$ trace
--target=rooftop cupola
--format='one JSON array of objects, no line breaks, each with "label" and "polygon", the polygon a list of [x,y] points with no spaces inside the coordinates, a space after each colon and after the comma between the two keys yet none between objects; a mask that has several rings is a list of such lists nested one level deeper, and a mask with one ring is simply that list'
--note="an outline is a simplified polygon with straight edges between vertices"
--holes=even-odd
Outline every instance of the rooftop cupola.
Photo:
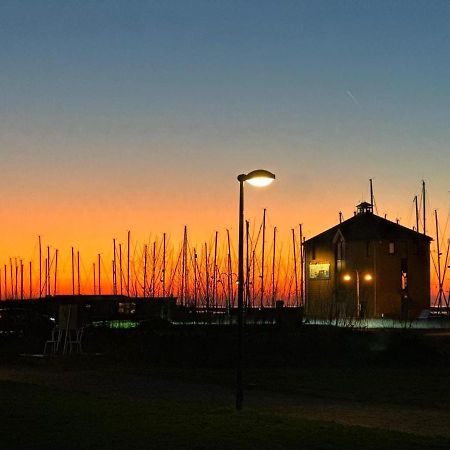
[{"label": "rooftop cupola", "polygon": [[373,205],[367,202],[362,202],[356,206],[357,210],[357,215],[366,214],[372,214],[373,212]]}]

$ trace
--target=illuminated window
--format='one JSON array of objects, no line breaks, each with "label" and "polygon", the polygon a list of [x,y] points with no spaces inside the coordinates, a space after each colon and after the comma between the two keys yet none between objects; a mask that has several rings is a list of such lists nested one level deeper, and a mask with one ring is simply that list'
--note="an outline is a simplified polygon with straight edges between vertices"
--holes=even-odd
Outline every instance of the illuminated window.
[{"label": "illuminated window", "polygon": [[391,255],[395,254],[395,242],[391,241],[390,243],[389,241],[388,253]]},{"label": "illuminated window", "polygon": [[329,279],[330,277],[330,264],[328,263],[311,263],[309,266],[309,278],[312,279],[318,280],[325,279]]},{"label": "illuminated window", "polygon": [[120,314],[128,315],[132,315],[136,313],[136,303],[132,302],[119,302],[118,305],[117,312]]},{"label": "illuminated window", "polygon": [[407,272],[406,272],[402,270],[401,275],[401,286],[402,290],[407,290],[408,286],[408,276]]}]

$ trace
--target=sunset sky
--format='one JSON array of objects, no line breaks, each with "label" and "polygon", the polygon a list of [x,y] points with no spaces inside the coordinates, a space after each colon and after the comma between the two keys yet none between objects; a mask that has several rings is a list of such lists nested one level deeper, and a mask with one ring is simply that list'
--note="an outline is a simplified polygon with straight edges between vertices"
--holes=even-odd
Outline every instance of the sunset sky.
[{"label": "sunset sky", "polygon": [[369,178],[373,178],[378,212],[411,228],[414,224],[413,196],[420,193],[422,178],[427,182],[430,235],[435,235],[431,212],[438,208],[444,230],[449,211],[450,163],[450,3],[446,1],[131,1],[0,1],[0,179],[1,205],[0,262],[3,266],[11,257],[35,258],[38,235],[68,257],[71,245],[81,249],[87,262],[99,252],[109,253],[113,236],[124,242],[129,229],[136,241],[145,242],[164,231],[179,240],[187,224],[193,242],[209,241],[216,229],[223,236],[227,227],[237,241],[238,175],[260,167],[273,171],[278,178],[269,189],[246,189],[246,212],[250,222],[259,224],[264,206],[268,211],[268,226],[277,225],[284,239],[301,222],[308,237],[336,224],[340,209],[348,219],[359,201],[369,198]]}]

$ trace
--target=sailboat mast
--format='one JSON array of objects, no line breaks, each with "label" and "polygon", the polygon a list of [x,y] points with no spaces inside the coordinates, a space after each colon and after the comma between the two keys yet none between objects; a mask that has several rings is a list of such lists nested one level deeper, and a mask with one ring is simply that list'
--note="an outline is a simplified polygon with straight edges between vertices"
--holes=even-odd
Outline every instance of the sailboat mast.
[{"label": "sailboat mast", "polygon": [[119,256],[120,282],[120,294],[122,297],[123,293],[123,275],[122,256],[122,245],[123,244],[119,243]]},{"label": "sailboat mast", "polygon": [[248,309],[250,306],[250,300],[251,302],[250,295],[250,269],[249,248],[249,221],[247,220],[245,221],[246,225],[246,280],[245,285],[246,289],[245,291],[246,295],[246,299],[245,303]]},{"label": "sailboat mast", "polygon": [[[11,257],[10,259],[9,268],[10,270],[7,269],[7,265],[5,265],[6,270],[5,271],[5,279],[6,281],[7,273],[8,272],[9,272],[10,278],[10,291],[9,298],[12,299],[13,299],[13,289],[12,270],[12,266]],[[5,296],[8,294],[5,289]]]},{"label": "sailboat mast", "polygon": [[182,248],[181,255],[182,262],[181,265],[181,278],[180,295],[180,299],[181,305],[185,305],[185,284],[184,286],[185,278],[185,235],[183,234]]},{"label": "sailboat mast", "polygon": [[99,252],[98,257],[98,294],[101,295],[101,256]]},{"label": "sailboat mast", "polygon": [[53,293],[54,291],[54,296],[56,296],[57,290],[57,278],[58,260],[58,249],[56,249],[55,252],[55,265],[54,282],[54,288]]},{"label": "sailboat mast", "polygon": [[46,257],[45,262],[45,281],[46,279],[45,285],[46,295],[47,297],[48,287],[47,289],[48,277],[48,262]]},{"label": "sailboat mast", "polygon": [[96,295],[96,272],[95,261],[93,264],[93,281],[94,295]]},{"label": "sailboat mast", "polygon": [[232,268],[231,251],[230,236],[229,229],[226,230],[227,234],[227,242],[228,252],[227,263],[228,293],[228,297],[226,306],[227,312],[228,314],[231,306],[234,302],[233,301],[233,294],[232,273]]},{"label": "sailboat mast", "polygon": [[443,293],[441,275],[441,254],[440,249],[439,234],[438,219],[437,210],[434,211],[435,215],[436,239],[437,251],[437,261],[438,283],[439,287],[438,296],[438,307],[441,308],[442,304],[442,295]]},{"label": "sailboat mast", "polygon": [[275,281],[275,273],[276,253],[276,237],[277,229],[278,228],[274,227],[273,234],[273,243],[272,264],[272,307],[275,307],[276,303]]},{"label": "sailboat mast", "polygon": [[426,235],[426,196],[425,181],[422,181],[422,191],[423,209],[423,234]]},{"label": "sailboat mast", "polygon": [[14,286],[13,275],[13,271],[12,258],[10,258],[10,275],[11,299],[14,299]]},{"label": "sailboat mast", "polygon": [[185,226],[185,250],[184,248],[185,256],[185,275],[184,273],[185,278],[184,282],[185,292],[185,304],[188,304],[189,298],[190,300],[189,289],[189,275],[188,256],[189,248],[188,237],[187,226]]},{"label": "sailboat mast", "polygon": [[252,270],[252,286],[251,307],[255,306],[255,258],[255,250],[253,250],[252,253],[252,266],[251,264]]},{"label": "sailboat mast", "polygon": [[42,250],[41,241],[41,237],[39,234],[38,238],[39,246],[39,298],[41,298],[42,294]]},{"label": "sailboat mast", "polygon": [[116,295],[117,295],[117,266],[116,247],[116,240],[114,237],[113,242],[113,294]]},{"label": "sailboat mast", "polygon": [[127,236],[127,296],[130,297],[130,231],[128,231]]},{"label": "sailboat mast", "polygon": [[18,299],[18,269],[17,258],[15,258],[15,298]]},{"label": "sailboat mast", "polygon": [[295,292],[295,304],[298,308],[299,295],[298,288],[298,282],[297,263],[296,248],[295,231],[296,230],[292,229],[292,235],[293,249],[294,269]]},{"label": "sailboat mast", "polygon": [[78,295],[82,294],[81,293],[80,284],[80,253],[81,252],[77,251],[77,271]]},{"label": "sailboat mast", "polygon": [[373,187],[373,183],[372,179],[368,180],[370,181],[370,202],[373,210],[374,204],[374,200]]},{"label": "sailboat mast", "polygon": [[144,271],[143,290],[143,297],[146,298],[147,290],[146,292],[147,282],[147,245],[145,245],[144,248]]},{"label": "sailboat mast", "polygon": [[24,267],[23,262],[24,261],[20,260],[20,264],[21,278],[21,292],[20,297],[22,301],[24,298],[24,277],[23,279],[24,273]]},{"label": "sailboat mast", "polygon": [[262,235],[262,250],[261,271],[261,282],[260,303],[260,307],[263,308],[264,306],[264,278],[265,256],[265,242],[266,220],[266,208],[264,208],[263,211]]},{"label": "sailboat mast", "polygon": [[7,266],[5,263],[4,268],[4,294],[6,300],[7,298]]},{"label": "sailboat mast", "polygon": [[189,255],[189,248],[188,231],[186,226],[185,233],[185,286],[185,300],[187,305],[191,303],[191,296],[190,291],[189,276],[190,268],[188,263]]},{"label": "sailboat mast", "polygon": [[115,295],[115,262],[113,258],[111,261],[112,280],[112,294]]},{"label": "sailboat mast", "polygon": [[74,260],[74,248],[72,245],[71,250],[71,262],[72,280],[72,296],[76,295],[75,294],[75,279]]},{"label": "sailboat mast", "polygon": [[195,247],[193,250],[194,254],[194,307],[196,310],[197,306],[197,294],[198,296],[197,287],[197,268],[198,270],[197,264],[197,260],[198,256],[197,255]]},{"label": "sailboat mast", "polygon": [[186,246],[186,226],[184,226],[183,240],[182,249],[182,257],[181,278],[181,304],[184,305],[186,304],[186,288],[185,284],[186,278],[186,267],[187,263]]},{"label": "sailboat mast", "polygon": [[419,215],[418,202],[418,198],[416,194],[414,198],[415,210],[415,216],[416,228],[416,232],[419,232]]},{"label": "sailboat mast", "polygon": [[29,261],[29,299],[32,299],[32,261]]},{"label": "sailboat mast", "polygon": [[154,241],[153,244],[152,264],[152,291],[151,289],[152,295],[150,296],[155,297],[155,285],[156,265],[156,241]]},{"label": "sailboat mast", "polygon": [[51,247],[47,246],[47,263],[48,267],[47,274],[47,295],[50,296],[51,296],[51,265],[50,252],[50,248]]},{"label": "sailboat mast", "polygon": [[164,298],[166,294],[165,290],[166,288],[165,284],[166,278],[166,233],[163,233],[163,257],[162,276],[162,285],[163,283],[162,290],[162,295]]},{"label": "sailboat mast", "polygon": [[444,287],[444,282],[446,275],[447,269],[449,268],[448,263],[449,259],[450,243],[450,238],[447,243],[447,247],[445,260],[444,265],[444,270],[442,276],[442,294],[446,303],[447,310],[447,314],[449,314],[450,304],[450,287],[449,290],[448,296],[446,299],[445,294],[443,287]]},{"label": "sailboat mast", "polygon": [[300,257],[300,305],[304,307],[304,261],[303,240],[303,231],[302,224],[299,224],[299,233],[300,243],[299,247]]},{"label": "sailboat mast", "polygon": [[205,283],[206,293],[205,291],[206,297],[206,304],[207,312],[209,313],[210,306],[209,289],[209,266],[208,257],[207,244],[206,241],[204,245],[205,257]]},{"label": "sailboat mast", "polygon": [[213,266],[213,306],[217,307],[218,306],[217,301],[217,247],[218,237],[218,233],[216,230],[215,235],[214,253]]}]

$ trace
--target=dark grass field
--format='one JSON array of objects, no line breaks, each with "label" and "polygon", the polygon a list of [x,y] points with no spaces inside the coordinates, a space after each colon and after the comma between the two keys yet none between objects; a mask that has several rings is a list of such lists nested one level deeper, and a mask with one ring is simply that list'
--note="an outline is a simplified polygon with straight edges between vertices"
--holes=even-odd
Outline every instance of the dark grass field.
[{"label": "dark grass field", "polygon": [[178,449],[190,448],[345,449],[407,449],[450,448],[450,393],[446,387],[450,376],[448,353],[449,337],[445,335],[425,335],[414,333],[363,333],[353,330],[313,329],[282,333],[271,330],[247,330],[244,411],[234,411],[234,334],[228,330],[195,329],[128,331],[95,330],[86,334],[85,355],[62,358],[44,358],[17,355],[25,349],[36,350],[40,343],[2,342],[0,370],[0,425],[2,449],[31,449],[90,448],[97,449],[151,448]]},{"label": "dark grass field", "polygon": [[423,436],[389,430],[341,424],[322,420],[309,420],[289,409],[272,411],[269,407],[250,407],[238,413],[228,406],[213,403],[201,406],[194,402],[188,404],[174,400],[161,401],[144,399],[119,398],[115,395],[97,396],[91,393],[57,389],[27,383],[1,382],[0,387],[2,402],[1,424],[3,449],[97,448],[121,449],[126,448],[274,448],[309,448],[313,449],[350,448],[370,449],[387,448],[398,449],[443,448],[450,446],[450,440],[433,436]]}]

